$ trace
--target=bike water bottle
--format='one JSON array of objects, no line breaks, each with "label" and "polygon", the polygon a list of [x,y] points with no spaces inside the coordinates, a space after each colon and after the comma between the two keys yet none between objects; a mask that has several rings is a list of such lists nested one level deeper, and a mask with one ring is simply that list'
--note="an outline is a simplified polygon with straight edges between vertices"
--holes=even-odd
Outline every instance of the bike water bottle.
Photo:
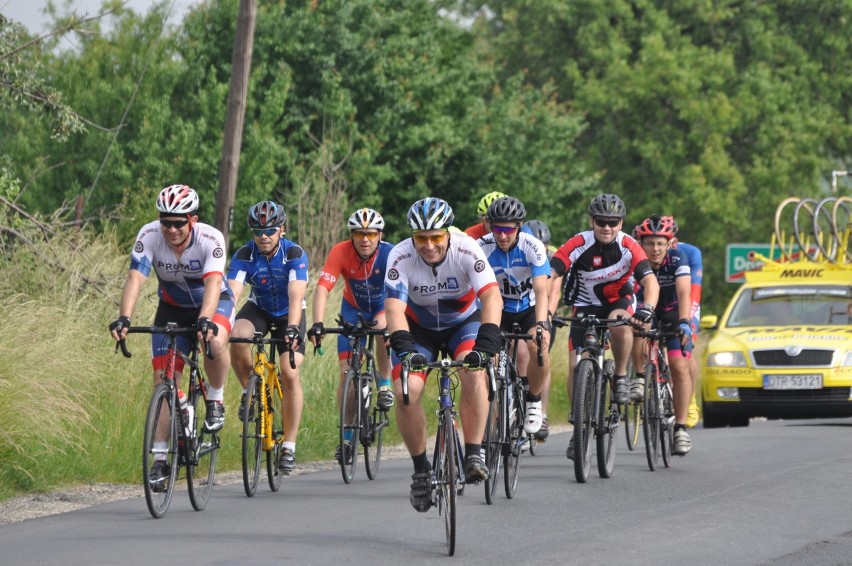
[{"label": "bike water bottle", "polygon": [[178,392],[178,398],[180,409],[180,416],[184,437],[190,437],[190,411],[185,393],[179,389]]}]

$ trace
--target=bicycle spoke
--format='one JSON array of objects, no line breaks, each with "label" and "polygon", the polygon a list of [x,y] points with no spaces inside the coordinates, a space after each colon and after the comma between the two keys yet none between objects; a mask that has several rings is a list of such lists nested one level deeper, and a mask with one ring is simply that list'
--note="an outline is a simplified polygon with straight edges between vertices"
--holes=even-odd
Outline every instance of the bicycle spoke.
[{"label": "bicycle spoke", "polygon": [[196,384],[194,393],[189,393],[189,403],[195,407],[194,416],[194,422],[191,426],[197,437],[192,439],[191,447],[193,454],[191,461],[187,463],[187,481],[189,497],[193,507],[197,511],[201,511],[206,507],[214,482],[215,470],[218,454],[219,441],[218,434],[205,431],[203,423],[205,416],[203,411],[198,409],[204,404],[200,384]]},{"label": "bicycle spoke", "polygon": [[[160,384],[155,389],[152,395],[146,418],[144,437],[142,464],[143,483],[146,501],[149,511],[154,518],[160,518],[164,516],[170,504],[173,494],[179,466],[177,438],[177,419],[171,410],[173,394],[166,385]],[[156,460],[164,460],[168,466],[168,472],[164,480],[153,483],[149,481],[149,473]]]},{"label": "bicycle spoke", "polygon": [[260,465],[262,446],[260,421],[261,417],[260,412],[261,408],[258,390],[260,383],[260,377],[254,373],[249,377],[249,381],[245,395],[245,403],[241,408],[243,416],[242,423],[242,463],[244,490],[247,496],[251,497],[255,494],[260,472]]}]

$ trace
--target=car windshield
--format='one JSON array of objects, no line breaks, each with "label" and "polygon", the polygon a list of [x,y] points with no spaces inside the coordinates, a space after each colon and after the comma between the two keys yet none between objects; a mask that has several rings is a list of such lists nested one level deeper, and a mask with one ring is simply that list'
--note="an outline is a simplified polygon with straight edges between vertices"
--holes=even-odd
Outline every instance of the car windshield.
[{"label": "car windshield", "polygon": [[755,326],[819,325],[828,325],[839,326],[852,324],[852,287],[843,285],[795,286],[781,286],[752,288],[742,293],[733,308],[726,325],[730,327]]}]

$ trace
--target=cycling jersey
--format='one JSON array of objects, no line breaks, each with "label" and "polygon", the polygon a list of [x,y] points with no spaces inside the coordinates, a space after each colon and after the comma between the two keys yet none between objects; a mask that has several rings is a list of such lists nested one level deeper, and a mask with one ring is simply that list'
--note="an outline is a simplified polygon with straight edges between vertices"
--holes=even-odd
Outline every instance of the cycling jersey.
[{"label": "cycling jersey", "polygon": [[261,253],[253,240],[242,247],[233,255],[227,278],[251,285],[251,293],[248,300],[255,304],[264,311],[274,317],[280,317],[289,314],[289,302],[288,283],[295,280],[308,281],[308,259],[303,249],[293,242],[282,237],[277,248],[271,258]]},{"label": "cycling jersey", "polygon": [[[676,286],[676,280],[681,277],[690,276],[690,268],[686,254],[679,247],[675,249],[669,249],[664,257],[660,267],[653,270],[659,284],[659,297],[656,308],[656,313],[659,319],[669,322],[679,320],[678,312],[679,302]],[[640,287],[637,292],[637,298],[639,302],[643,302],[643,291]]]},{"label": "cycling jersey", "polygon": [[560,277],[567,274],[564,284],[563,300],[565,304],[577,306],[606,306],[627,298],[632,299],[633,292],[631,274],[638,282],[653,271],[643,249],[633,238],[623,232],[619,232],[613,241],[607,244],[602,244],[595,239],[594,230],[588,230],[574,236],[559,248],[551,259],[551,267],[556,276]]},{"label": "cycling jersey", "polygon": [[344,291],[343,300],[356,309],[362,311],[372,312],[383,305],[385,295],[384,282],[388,256],[394,245],[384,241],[380,242],[374,254],[369,258],[365,260],[361,258],[350,239],[337,244],[332,248],[319,276],[318,284],[331,292],[338,278],[342,274],[344,282]]},{"label": "cycling jersey", "polygon": [[159,219],[143,226],[139,232],[131,254],[130,269],[138,271],[147,278],[153,269],[158,279],[158,294],[161,300],[170,305],[183,308],[200,308],[203,300],[205,278],[217,274],[222,275],[222,293],[231,293],[224,278],[225,266],[225,253],[224,238],[220,231],[209,225],[202,223],[193,224],[188,245],[178,256],[162,235]]},{"label": "cycling jersey", "polygon": [[703,270],[702,251],[697,247],[689,243],[678,242],[675,249],[682,249],[686,254],[690,268],[691,284],[692,311],[691,316],[693,320],[694,332],[697,332],[700,315],[700,307],[702,288]]},{"label": "cycling jersey", "polygon": [[411,237],[394,246],[388,259],[388,269],[385,280],[387,298],[397,299],[407,303],[406,316],[421,327],[431,330],[443,330],[462,323],[478,310],[478,297],[487,289],[497,284],[494,272],[489,265],[482,249],[475,240],[463,234],[453,234],[449,239],[446,256],[440,264],[431,267],[418,255]]},{"label": "cycling jersey", "polygon": [[533,236],[520,231],[516,243],[507,251],[500,250],[492,234],[488,234],[478,240],[496,276],[504,302],[503,311],[517,313],[528,309],[536,305],[536,299],[532,286],[532,278],[543,275],[550,277],[550,265],[544,244]]}]

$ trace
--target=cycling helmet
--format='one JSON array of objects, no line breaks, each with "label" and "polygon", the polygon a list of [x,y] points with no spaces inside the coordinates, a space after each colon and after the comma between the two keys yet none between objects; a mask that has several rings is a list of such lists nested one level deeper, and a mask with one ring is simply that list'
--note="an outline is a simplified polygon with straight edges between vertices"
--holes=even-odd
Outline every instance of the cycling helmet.
[{"label": "cycling helmet", "polygon": [[482,217],[486,216],[489,207],[494,200],[508,196],[501,192],[495,191],[484,195],[479,202],[477,212],[478,212],[478,216]]},{"label": "cycling helmet", "polygon": [[626,217],[626,208],[623,202],[617,195],[611,194],[600,194],[592,199],[588,207],[588,214],[593,217],[598,216],[620,218]]},{"label": "cycling helmet", "polygon": [[486,215],[488,222],[513,222],[522,223],[526,218],[526,211],[524,205],[517,199],[513,197],[504,196],[493,201],[489,206]]},{"label": "cycling helmet", "polygon": [[166,215],[189,215],[197,212],[199,205],[199,198],[197,194],[193,189],[186,185],[175,184],[165,188],[159,193],[156,205],[159,212]]},{"label": "cycling helmet", "polygon": [[375,210],[368,208],[362,208],[353,213],[348,220],[348,230],[365,229],[374,229],[379,231],[383,231],[385,224],[382,216]]},{"label": "cycling helmet", "polygon": [[282,206],[270,201],[261,201],[253,206],[249,209],[247,222],[250,229],[259,229],[285,226],[286,220],[286,214]]},{"label": "cycling helmet", "polygon": [[551,233],[548,226],[542,221],[537,219],[534,219],[527,222],[526,225],[541,242],[545,244],[549,243],[551,239]]},{"label": "cycling helmet", "polygon": [[669,240],[675,237],[676,229],[676,225],[672,216],[666,216],[653,215],[645,220],[637,226],[635,231],[638,238],[650,236],[657,236],[664,237]]},{"label": "cycling helmet", "polygon": [[427,197],[414,203],[409,210],[408,215],[408,223],[412,230],[426,230],[447,229],[452,226],[454,219],[454,214],[449,204],[441,198]]}]

